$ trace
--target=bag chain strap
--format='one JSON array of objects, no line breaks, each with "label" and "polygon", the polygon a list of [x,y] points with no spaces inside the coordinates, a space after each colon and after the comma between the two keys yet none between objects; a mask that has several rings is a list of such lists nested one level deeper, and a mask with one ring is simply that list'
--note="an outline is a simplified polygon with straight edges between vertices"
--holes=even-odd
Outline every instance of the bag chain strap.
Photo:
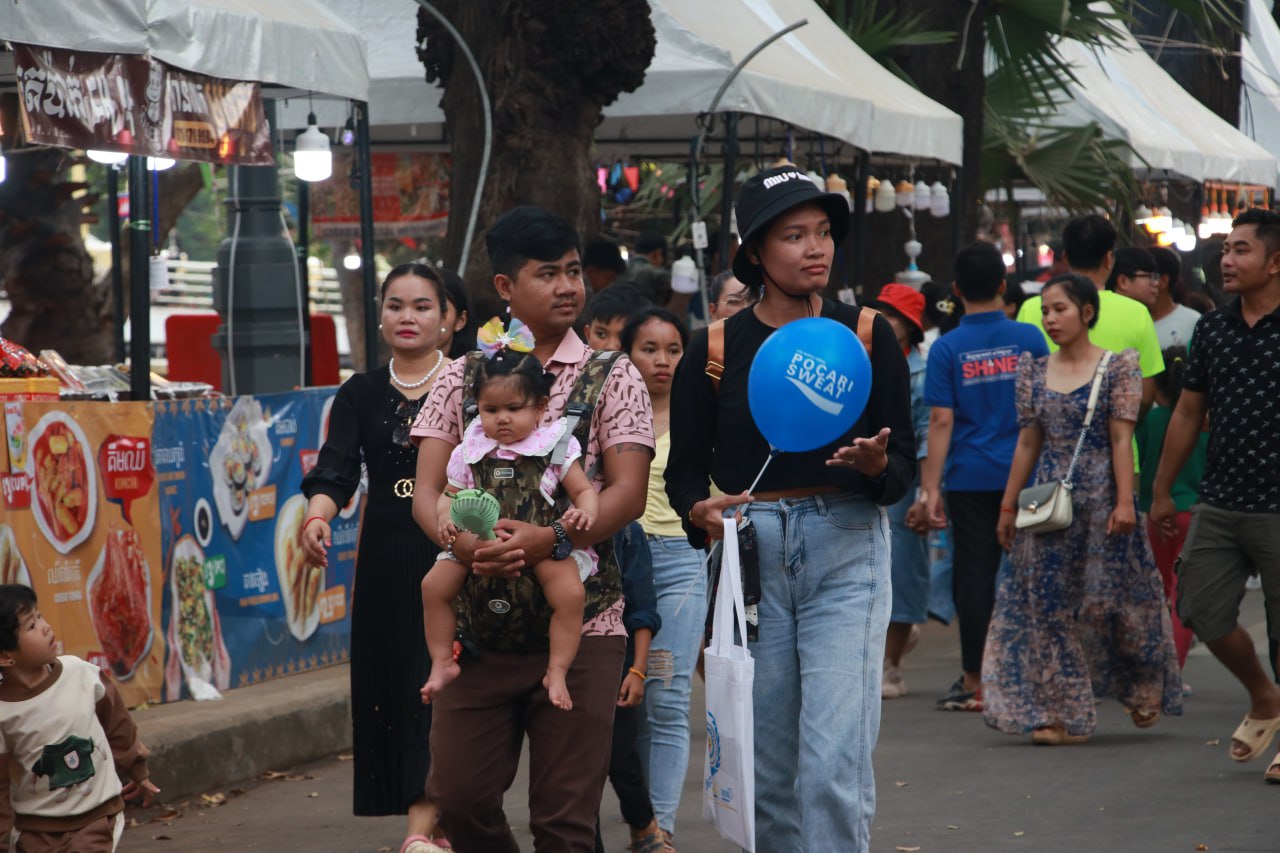
[{"label": "bag chain strap", "polygon": [[1066,476],[1062,482],[1065,488],[1069,490],[1073,488],[1074,471],[1088,433],[1096,407],[1102,379],[1112,355],[1111,351],[1105,351],[1098,363],[1092,385],[1085,418]]}]

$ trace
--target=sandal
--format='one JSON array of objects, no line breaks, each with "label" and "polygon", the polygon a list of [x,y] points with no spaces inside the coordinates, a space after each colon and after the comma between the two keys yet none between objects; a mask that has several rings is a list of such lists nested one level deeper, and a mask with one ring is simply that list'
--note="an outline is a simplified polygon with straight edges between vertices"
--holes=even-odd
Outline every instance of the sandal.
[{"label": "sandal", "polygon": [[1228,751],[1232,759],[1239,762],[1245,762],[1253,760],[1267,750],[1276,734],[1280,729],[1280,716],[1260,720],[1246,716],[1232,735],[1232,739],[1250,748],[1245,755],[1238,755],[1233,752]]},{"label": "sandal", "polygon": [[1280,784],[1280,754],[1277,754],[1268,767],[1264,774],[1264,778],[1267,783],[1274,784]]},{"label": "sandal", "polygon": [[1034,729],[1031,733],[1031,740],[1034,745],[1065,745],[1083,743],[1089,739],[1090,735],[1070,735],[1065,728],[1058,726],[1046,726]]},{"label": "sandal", "polygon": [[1132,721],[1135,726],[1141,729],[1150,728],[1156,724],[1161,720],[1163,715],[1161,711],[1157,710],[1148,710],[1125,708],[1125,712],[1130,715]]},{"label": "sandal", "polygon": [[446,853],[445,849],[435,844],[431,839],[421,835],[414,835],[406,838],[400,849],[400,853]]},{"label": "sandal", "polygon": [[666,847],[665,838],[660,829],[656,830],[640,838],[633,838],[627,849],[631,853],[664,853]]}]

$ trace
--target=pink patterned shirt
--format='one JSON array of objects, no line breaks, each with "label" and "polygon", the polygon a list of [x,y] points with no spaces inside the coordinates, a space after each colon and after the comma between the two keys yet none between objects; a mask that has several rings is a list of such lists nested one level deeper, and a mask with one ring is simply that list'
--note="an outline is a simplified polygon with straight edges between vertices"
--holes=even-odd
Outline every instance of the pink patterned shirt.
[{"label": "pink patterned shirt", "polygon": [[[652,448],[655,444],[652,423],[652,407],[643,379],[629,360],[624,357],[618,361],[605,383],[592,416],[589,439],[583,457],[584,470],[590,471],[606,449],[619,444],[634,443]],[[440,374],[422,407],[410,434],[417,440],[426,437],[439,439],[456,446],[463,438],[462,385],[466,359],[457,359]],[[544,368],[557,376],[542,423],[547,427],[564,416],[569,393],[595,352],[588,348],[576,333],[570,329]],[[625,636],[622,623],[623,600],[619,600],[583,626],[583,635]],[[601,465],[592,483],[600,490],[605,484]]]}]

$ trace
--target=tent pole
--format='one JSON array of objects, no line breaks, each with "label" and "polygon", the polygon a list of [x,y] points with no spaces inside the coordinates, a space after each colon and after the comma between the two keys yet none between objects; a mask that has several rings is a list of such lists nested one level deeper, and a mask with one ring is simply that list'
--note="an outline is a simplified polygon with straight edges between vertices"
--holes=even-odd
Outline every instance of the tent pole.
[{"label": "tent pole", "polygon": [[[730,238],[730,224],[732,220],[734,193],[734,176],[736,172],[736,160],[739,148],[738,129],[740,114],[736,112],[728,112],[725,117],[724,169],[722,183],[722,199],[719,253],[720,270],[729,269],[732,262],[729,256]],[[704,312],[709,307],[704,304]]]},{"label": "tent pole", "polygon": [[149,178],[145,156],[131,155],[128,159],[130,211],[130,337],[129,352],[131,399],[144,402],[150,399],[150,288],[149,274],[151,222],[149,216]]},{"label": "tent pole", "polygon": [[859,152],[856,156],[853,185],[851,189],[851,196],[853,204],[852,216],[853,220],[852,233],[853,242],[852,249],[852,281],[847,284],[860,294],[864,286],[865,272],[865,250],[867,219],[867,185],[870,155],[865,152]]},{"label": "tent pole", "polygon": [[126,358],[124,339],[124,289],[119,207],[119,169],[113,165],[107,165],[108,216],[108,229],[110,236],[111,260],[111,290],[114,313],[113,332],[114,355],[116,363],[124,363]]},{"label": "tent pole", "polygon": [[312,356],[311,315],[312,308],[310,297],[308,257],[309,253],[310,203],[310,184],[306,181],[296,181],[297,201],[297,237],[295,244],[301,284],[302,320],[304,348],[303,374],[305,385],[310,387],[314,382]]},{"label": "tent pole", "polygon": [[354,109],[357,121],[357,155],[360,177],[359,191],[362,291],[362,300],[364,307],[365,371],[373,371],[378,365],[378,347],[376,277],[374,253],[374,223],[373,219],[370,127],[367,102],[355,102]]}]

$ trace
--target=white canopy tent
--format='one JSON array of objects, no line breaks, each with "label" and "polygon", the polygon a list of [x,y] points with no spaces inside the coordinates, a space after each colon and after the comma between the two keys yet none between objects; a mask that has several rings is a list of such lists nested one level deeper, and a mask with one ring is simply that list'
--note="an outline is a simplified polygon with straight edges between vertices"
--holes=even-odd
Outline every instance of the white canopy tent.
[{"label": "white canopy tent", "polygon": [[[717,110],[771,117],[867,150],[958,164],[962,158],[962,118],[910,87],[860,50],[812,0],[739,0],[711,3],[690,0],[650,0],[658,44],[643,86],[606,107],[596,140],[603,150],[684,153],[697,130],[695,123],[735,64],[771,34],[804,17],[810,23],[770,45],[747,65],[723,96]],[[369,43],[374,141],[416,144],[444,141],[439,87],[427,84],[414,47],[418,4],[410,0],[321,0],[341,18],[359,26]],[[281,107],[280,120],[283,127],[304,127],[308,105],[296,102]],[[333,105],[315,104],[322,126],[339,126],[346,120],[346,112]]]},{"label": "white canopy tent", "polygon": [[[257,0],[30,0],[0,3],[0,38],[8,41],[97,53],[146,54],[181,69],[219,78],[254,82],[300,92],[313,92],[357,100],[368,99],[369,83],[364,38],[316,0],[264,3]],[[285,93],[267,93],[275,98]]]},{"label": "white canopy tent", "polygon": [[1071,84],[1071,97],[1061,104],[1053,122],[1065,126],[1097,121],[1108,137],[1128,141],[1142,159],[1133,158],[1134,170],[1151,172],[1163,170],[1194,181],[1221,180],[1273,185],[1277,174],[1276,157],[1221,118],[1184,89],[1147,54],[1132,35],[1126,32],[1119,45],[1097,48],[1073,41],[1062,41],[1059,51],[1072,65],[1079,82]]},{"label": "white canopy tent", "polygon": [[[1242,41],[1242,92],[1240,116],[1240,129],[1280,159],[1280,29],[1271,15],[1271,3],[1266,0],[1248,0],[1247,34]],[[1268,185],[1276,184],[1274,173],[1271,180],[1264,182]]]}]

